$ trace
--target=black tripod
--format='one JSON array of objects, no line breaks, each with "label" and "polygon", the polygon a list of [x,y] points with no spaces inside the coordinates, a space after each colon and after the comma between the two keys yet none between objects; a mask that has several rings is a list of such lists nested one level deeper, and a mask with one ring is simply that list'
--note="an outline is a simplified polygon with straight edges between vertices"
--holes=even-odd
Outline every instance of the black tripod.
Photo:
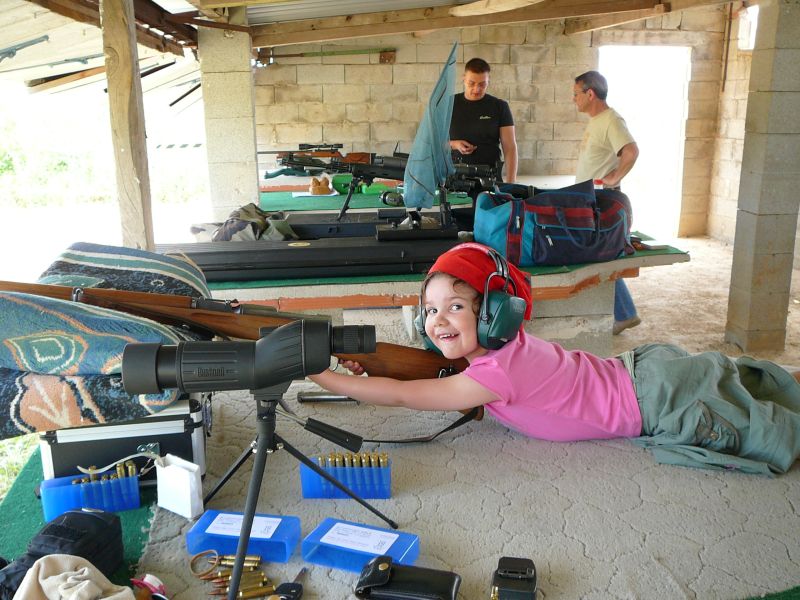
[{"label": "black tripod", "polygon": [[237,598],[242,571],[261,486],[268,452],[284,448],[291,455],[386,522],[392,529],[397,529],[398,525],[348,488],[275,433],[276,417],[276,408],[292,380],[254,391],[253,396],[256,401],[257,411],[257,436],[223,476],[217,484],[204,498],[204,504],[208,502],[242,465],[255,449],[255,456],[248,489],[236,557],[229,585],[228,600]]}]

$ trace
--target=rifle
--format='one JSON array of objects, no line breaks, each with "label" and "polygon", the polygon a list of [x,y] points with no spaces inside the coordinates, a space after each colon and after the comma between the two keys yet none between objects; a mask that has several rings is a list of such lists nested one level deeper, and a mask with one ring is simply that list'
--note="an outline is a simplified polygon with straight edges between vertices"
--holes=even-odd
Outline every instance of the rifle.
[{"label": "rifle", "polygon": [[[408,154],[396,152],[391,156],[385,156],[370,154],[368,162],[356,162],[333,156],[328,162],[313,156],[294,152],[282,155],[279,161],[281,165],[299,171],[317,174],[325,170],[332,172],[352,174],[347,196],[336,219],[340,221],[348,209],[353,193],[362,182],[369,185],[377,178],[399,180],[403,180],[408,159]],[[456,163],[454,173],[449,176],[444,184],[445,189],[457,192],[465,192],[474,199],[482,191],[494,190],[497,182],[496,169],[490,166]]]},{"label": "rifle", "polygon": [[[187,326],[193,329],[223,337],[258,340],[261,327],[277,327],[299,319],[328,319],[321,316],[279,312],[269,307],[223,300],[174,295],[92,288],[0,281],[0,292],[17,292],[82,303],[145,317],[167,325]],[[468,362],[463,359],[452,361],[434,352],[395,344],[378,342],[374,353],[360,354],[336,354],[337,358],[359,362],[370,375],[405,380],[439,377],[442,370],[447,374],[464,370]]]},{"label": "rifle", "polygon": [[276,154],[278,163],[284,167],[273,172],[267,171],[264,176],[265,179],[272,178],[282,175],[307,176],[314,176],[331,169],[331,163],[320,159],[326,158],[344,163],[361,163],[370,162],[373,155],[365,152],[351,152],[343,156],[339,150],[344,146],[340,144],[312,144],[300,143],[297,150],[278,150],[258,151],[257,154]]}]

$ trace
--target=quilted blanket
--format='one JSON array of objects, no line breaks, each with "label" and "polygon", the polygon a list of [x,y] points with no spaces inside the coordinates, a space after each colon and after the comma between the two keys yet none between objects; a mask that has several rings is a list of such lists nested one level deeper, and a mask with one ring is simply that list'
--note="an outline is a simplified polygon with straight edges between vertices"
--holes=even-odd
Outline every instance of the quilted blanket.
[{"label": "quilted blanket", "polygon": [[[169,327],[144,318],[103,308],[21,293],[0,293],[0,439],[32,432],[133,419],[156,413],[173,402],[180,392],[170,389],[158,395],[131,396],[123,390],[121,374],[122,351],[127,343],[146,342],[173,344],[198,337],[179,328]],[[206,297],[210,296],[202,272],[188,260],[132,249],[81,243],[69,247],[46,270],[38,282],[70,286],[97,287]]]}]

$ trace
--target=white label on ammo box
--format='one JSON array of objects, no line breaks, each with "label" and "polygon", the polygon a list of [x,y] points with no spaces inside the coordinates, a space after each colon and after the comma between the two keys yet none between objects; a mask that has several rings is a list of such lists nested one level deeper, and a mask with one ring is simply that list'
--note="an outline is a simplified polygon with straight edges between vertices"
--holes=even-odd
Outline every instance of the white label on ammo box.
[{"label": "white label on ammo box", "polygon": [[320,540],[321,542],[350,549],[381,555],[388,550],[400,535],[389,532],[378,531],[371,529],[337,522]]},{"label": "white label on ammo box", "polygon": [[[219,513],[205,531],[205,533],[238,537],[241,531],[243,519],[243,515],[224,513]],[[255,516],[251,530],[251,538],[267,539],[271,538],[282,519],[271,517]]]}]

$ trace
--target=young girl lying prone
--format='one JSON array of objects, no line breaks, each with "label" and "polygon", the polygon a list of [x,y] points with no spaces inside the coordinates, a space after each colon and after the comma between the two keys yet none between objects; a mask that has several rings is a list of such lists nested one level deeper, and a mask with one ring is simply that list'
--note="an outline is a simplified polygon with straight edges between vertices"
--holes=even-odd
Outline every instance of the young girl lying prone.
[{"label": "young girl lying prone", "polygon": [[[309,378],[329,391],[376,405],[400,406],[422,410],[464,410],[480,405],[502,423],[526,435],[544,440],[570,441],[627,437],[650,449],[658,462],[763,474],[786,473],[800,453],[800,385],[791,374],[773,363],[745,357],[734,360],[715,351],[692,355],[674,345],[646,344],[618,357],[604,359],[583,351],[571,351],[526,333],[520,325],[531,315],[531,287],[526,275],[490,248],[472,243],[459,245],[439,257],[424,281],[421,294],[424,335],[447,359],[466,358],[470,365],[461,373],[446,378],[405,381],[375,377],[359,377],[327,371]],[[356,375],[365,372],[357,362],[342,363]]]}]

